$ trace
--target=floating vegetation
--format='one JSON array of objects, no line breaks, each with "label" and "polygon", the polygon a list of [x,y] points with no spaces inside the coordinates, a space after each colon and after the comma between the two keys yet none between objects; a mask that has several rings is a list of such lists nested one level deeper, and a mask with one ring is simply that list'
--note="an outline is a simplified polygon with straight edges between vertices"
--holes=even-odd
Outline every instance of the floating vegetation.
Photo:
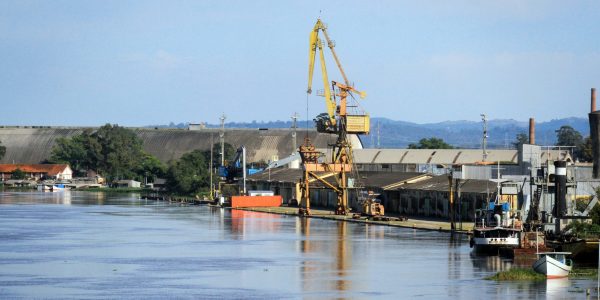
[{"label": "floating vegetation", "polygon": [[497,274],[484,278],[488,280],[505,281],[512,281],[527,280],[534,281],[545,280],[546,278],[545,276],[536,272],[531,269],[521,268],[512,268],[512,269],[505,271],[498,272]]},{"label": "floating vegetation", "polygon": [[[539,274],[531,269],[525,268],[513,268],[506,271],[501,271],[496,274],[485,278],[487,280],[505,281],[532,280],[545,280],[546,278],[543,274]],[[569,278],[589,279],[593,279],[597,278],[598,274],[598,270],[593,268],[582,268],[578,269],[574,269],[569,273]]]},{"label": "floating vegetation", "polygon": [[574,269],[570,272],[569,277],[570,278],[584,278],[593,279],[597,278],[598,274],[598,270],[594,268],[582,268],[580,269]]}]

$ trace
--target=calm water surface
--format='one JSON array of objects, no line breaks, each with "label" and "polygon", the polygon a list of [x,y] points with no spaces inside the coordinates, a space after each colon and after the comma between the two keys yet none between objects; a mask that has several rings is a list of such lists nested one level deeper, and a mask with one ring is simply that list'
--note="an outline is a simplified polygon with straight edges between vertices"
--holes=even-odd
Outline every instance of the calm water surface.
[{"label": "calm water surface", "polygon": [[222,209],[203,206],[179,206],[137,199],[138,195],[109,195],[101,193],[72,192],[54,193],[0,192],[0,298],[246,298],[360,298],[485,299],[586,298],[584,290],[595,286],[596,280],[553,280],[537,283],[499,283],[482,279],[511,266],[511,261],[494,257],[472,256],[466,237],[451,238],[448,234],[380,226],[374,226]]}]

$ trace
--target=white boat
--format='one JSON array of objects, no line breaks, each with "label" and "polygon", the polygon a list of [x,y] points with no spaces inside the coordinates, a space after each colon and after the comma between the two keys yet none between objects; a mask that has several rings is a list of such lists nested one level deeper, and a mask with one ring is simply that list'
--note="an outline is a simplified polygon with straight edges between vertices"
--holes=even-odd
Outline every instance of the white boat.
[{"label": "white boat", "polygon": [[52,185],[42,184],[38,184],[37,186],[37,190],[40,191],[51,191],[52,189]]},{"label": "white boat", "polygon": [[572,254],[569,252],[540,252],[542,253],[537,253],[539,257],[537,261],[533,263],[533,268],[536,272],[544,275],[548,278],[562,278],[568,276],[572,268],[572,264],[571,260],[566,258],[566,256]]},{"label": "white boat", "polygon": [[63,191],[68,188],[63,184],[43,183],[45,184],[38,184],[37,189],[38,191],[51,192],[56,192]]}]

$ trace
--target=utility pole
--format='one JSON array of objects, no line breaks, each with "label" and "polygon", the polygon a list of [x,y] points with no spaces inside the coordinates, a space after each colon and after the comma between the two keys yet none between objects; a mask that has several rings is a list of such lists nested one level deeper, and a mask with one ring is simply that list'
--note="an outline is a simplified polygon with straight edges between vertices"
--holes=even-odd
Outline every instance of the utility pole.
[{"label": "utility pole", "polygon": [[483,157],[483,161],[484,163],[487,159],[487,140],[488,136],[487,131],[487,117],[485,114],[481,114],[482,119],[483,123],[483,135],[482,139]]},{"label": "utility pole", "polygon": [[293,149],[292,154],[298,151],[297,146],[297,138],[296,140],[297,132],[297,124],[298,114],[295,112],[292,116],[292,143]]},{"label": "utility pole", "polygon": [[221,118],[220,116],[221,126],[220,136],[221,154],[221,166],[224,166],[225,159],[224,144],[224,136],[225,132],[224,127],[226,117],[225,114],[222,114]]},{"label": "utility pole", "polygon": [[449,181],[448,190],[449,208],[451,231],[454,232],[455,230],[455,223],[454,202],[454,195],[453,184],[454,182],[452,169],[448,174],[448,183]]},{"label": "utility pole", "polygon": [[377,125],[377,148],[380,149],[381,149],[380,138],[380,124],[378,120]]},{"label": "utility pole", "polygon": [[212,200],[214,196],[213,175],[213,167],[214,169],[213,160],[213,148],[214,144],[213,139],[213,135],[211,132],[210,145],[210,160],[209,164],[210,180],[210,200]]}]

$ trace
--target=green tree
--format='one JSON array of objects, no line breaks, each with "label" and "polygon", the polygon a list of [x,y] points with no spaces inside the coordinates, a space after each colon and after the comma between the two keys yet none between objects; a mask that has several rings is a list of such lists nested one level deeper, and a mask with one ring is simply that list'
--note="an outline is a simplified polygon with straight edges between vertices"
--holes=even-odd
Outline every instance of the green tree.
[{"label": "green tree", "polygon": [[559,129],[555,131],[557,135],[557,141],[556,146],[576,146],[573,149],[573,153],[574,159],[581,159],[584,146],[583,136],[576,130],[570,126],[564,125]]},{"label": "green tree", "polygon": [[592,142],[591,137],[587,136],[584,140],[580,148],[580,159],[581,161],[592,162],[593,160],[592,146]]},{"label": "green tree", "polygon": [[103,174],[111,179],[128,178],[132,178],[136,175],[134,171],[142,161],[144,154],[142,147],[142,140],[136,136],[134,132],[128,129],[114,125],[106,124],[98,129],[93,135],[98,142],[99,147],[90,149],[92,159],[98,159],[97,164],[97,169]]},{"label": "green tree", "polygon": [[418,144],[411,143],[408,146],[409,149],[453,149],[454,147],[447,143],[443,141],[443,139],[432,137],[428,139],[424,138],[421,139]]},{"label": "green tree", "polygon": [[164,174],[164,166],[155,158],[144,152],[142,148],[142,141],[133,131],[117,125],[106,124],[93,133],[91,129],[71,138],[58,139],[52,151],[50,161],[54,163],[68,163],[80,173],[86,170],[93,170],[101,174],[109,179],[132,178],[140,179],[146,176],[153,178]]},{"label": "green tree", "polygon": [[11,179],[21,180],[22,179],[26,179],[26,173],[20,169],[18,167],[17,169],[13,171],[11,175]]},{"label": "green tree", "polygon": [[[221,148],[220,143],[214,143],[212,147],[213,149],[213,167],[217,167],[221,165]],[[236,151],[234,147],[230,144],[228,143],[224,143],[225,161],[227,166],[227,163],[232,161],[234,158]],[[208,163],[210,160],[210,150],[206,150],[208,151],[205,151],[205,158]]]},{"label": "green tree", "polygon": [[138,175],[141,182],[144,182],[143,179],[147,179],[148,182],[153,182],[155,178],[165,177],[166,169],[163,163],[155,157],[151,155],[144,153],[141,163],[135,171]]},{"label": "green tree", "polygon": [[98,171],[99,152],[100,146],[96,138],[92,135],[91,130],[85,130],[82,134],[67,138],[62,137],[57,139],[55,146],[53,147],[49,161],[51,163],[68,163],[78,176],[84,174],[86,170],[91,170]]},{"label": "green tree", "polygon": [[196,150],[185,154],[178,160],[171,163],[166,175],[168,189],[171,192],[183,195],[193,195],[205,190],[209,183],[209,177],[207,161],[205,158],[207,151]]},{"label": "green tree", "polygon": [[522,144],[526,144],[529,143],[529,139],[526,133],[518,133],[516,136],[516,138],[515,142],[512,143],[515,148],[518,149]]},{"label": "green tree", "polygon": [[582,135],[576,130],[570,126],[564,125],[559,129],[555,131],[557,135],[557,141],[556,146],[576,146],[580,145],[583,141]]},{"label": "green tree", "polygon": [[6,152],[6,147],[2,145],[1,140],[0,142],[0,158],[1,160],[4,156]]}]

